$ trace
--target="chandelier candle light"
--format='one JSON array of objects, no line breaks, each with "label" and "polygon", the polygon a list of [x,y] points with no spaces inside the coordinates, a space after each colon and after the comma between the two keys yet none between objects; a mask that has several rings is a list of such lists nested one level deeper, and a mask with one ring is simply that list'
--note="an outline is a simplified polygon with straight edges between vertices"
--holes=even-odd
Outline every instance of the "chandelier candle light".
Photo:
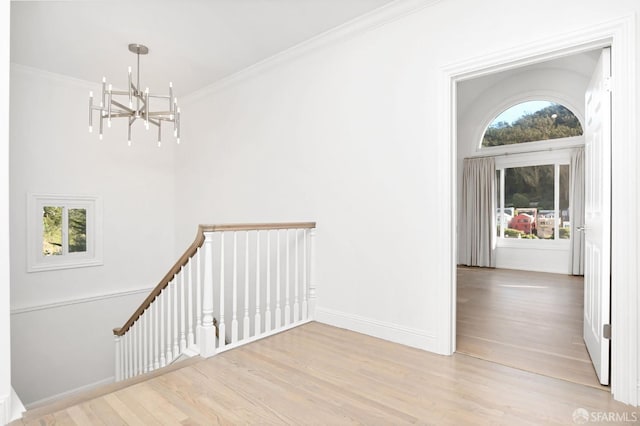
[{"label": "chandelier candle light", "polygon": [[[129,51],[137,55],[137,72],[135,85],[132,79],[132,68],[128,67],[128,78],[129,86],[127,91],[114,90],[111,84],[106,84],[106,76],[102,80],[102,92],[100,104],[94,106],[93,92],[89,92],[89,132],[93,132],[93,111],[99,111],[99,139],[103,140],[103,120],[107,120],[107,127],[111,127],[112,118],[128,118],[128,145],[131,146],[131,128],[133,123],[139,119],[144,121],[145,127],[148,131],[150,123],[158,127],[158,146],[161,146],[161,125],[163,121],[173,123],[173,131],[176,142],[180,144],[180,109],[177,105],[177,98],[173,98],[173,87],[170,81],[169,86],[169,95],[158,95],[150,93],[148,87],[142,92],[140,84],[140,55],[145,55],[150,51],[146,46],[139,44],[128,44]],[[150,99],[160,99],[168,101],[168,110],[160,111],[150,111]],[[115,97],[127,97],[119,102]]]}]

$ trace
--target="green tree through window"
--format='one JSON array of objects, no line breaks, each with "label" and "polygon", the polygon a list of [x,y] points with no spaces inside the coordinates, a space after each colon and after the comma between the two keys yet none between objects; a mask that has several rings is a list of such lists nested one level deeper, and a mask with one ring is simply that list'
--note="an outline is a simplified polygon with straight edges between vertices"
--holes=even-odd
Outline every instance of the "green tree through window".
[{"label": "green tree through window", "polygon": [[62,255],[62,224],[63,208],[55,206],[43,206],[43,255],[47,256],[58,255]]},{"label": "green tree through window", "polygon": [[[43,206],[43,219],[42,254],[45,256],[60,256],[68,253],[87,252],[87,210],[84,208],[68,208],[57,206]],[[64,234],[67,237],[65,242]]]},{"label": "green tree through window", "polygon": [[[526,106],[539,104],[540,101],[519,104],[500,114],[488,127],[483,137],[482,147],[500,146],[514,144],[562,138],[582,135],[583,131],[578,118],[568,109],[564,106],[556,103],[546,102],[548,106],[533,112],[526,112]],[[514,113],[520,117],[511,122],[505,121],[503,117],[513,116]],[[517,111],[525,111],[520,115]]]}]

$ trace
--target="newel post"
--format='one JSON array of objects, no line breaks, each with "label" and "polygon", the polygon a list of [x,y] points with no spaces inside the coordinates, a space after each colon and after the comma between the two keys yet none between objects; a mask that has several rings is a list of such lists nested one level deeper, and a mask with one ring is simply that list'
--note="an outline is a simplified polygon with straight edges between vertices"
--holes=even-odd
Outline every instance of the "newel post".
[{"label": "newel post", "polygon": [[115,381],[117,382],[123,380],[122,373],[122,364],[121,353],[122,355],[121,346],[121,339],[119,335],[115,335]]},{"label": "newel post", "polygon": [[205,232],[204,249],[204,271],[202,297],[202,306],[197,308],[202,310],[202,325],[199,330],[200,335],[199,340],[200,355],[204,358],[212,357],[216,352],[215,347],[215,328],[213,322],[213,288],[214,284],[213,273],[213,232]]},{"label": "newel post", "polygon": [[316,247],[316,228],[312,228],[309,233],[310,239],[309,255],[310,259],[310,274],[309,291],[308,314],[309,319],[315,319],[316,297],[317,297],[316,290],[317,286]]}]

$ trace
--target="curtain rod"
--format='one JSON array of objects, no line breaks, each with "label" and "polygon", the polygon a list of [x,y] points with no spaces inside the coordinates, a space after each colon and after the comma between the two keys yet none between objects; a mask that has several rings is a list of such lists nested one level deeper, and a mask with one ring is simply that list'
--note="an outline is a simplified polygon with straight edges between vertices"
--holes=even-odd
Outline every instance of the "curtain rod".
[{"label": "curtain rod", "polygon": [[462,159],[470,159],[492,157],[497,157],[513,155],[522,154],[539,153],[547,151],[551,152],[552,151],[566,150],[575,148],[584,147],[584,143],[582,144],[574,144],[556,148],[550,147],[551,148],[532,150],[524,151],[508,152],[495,154],[487,153],[481,154],[465,157]]}]

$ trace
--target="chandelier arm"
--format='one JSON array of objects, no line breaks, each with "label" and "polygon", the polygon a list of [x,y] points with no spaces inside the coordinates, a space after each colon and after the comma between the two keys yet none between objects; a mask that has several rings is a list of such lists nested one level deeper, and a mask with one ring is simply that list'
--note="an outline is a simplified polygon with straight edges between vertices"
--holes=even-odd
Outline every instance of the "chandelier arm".
[{"label": "chandelier arm", "polygon": [[152,117],[167,117],[168,120],[172,120],[169,117],[171,116],[171,112],[167,111],[157,111],[155,112],[149,112],[149,116]]},{"label": "chandelier arm", "polygon": [[[113,100],[112,99],[112,104],[120,108],[124,111],[131,113],[133,113],[136,111],[124,105],[117,101]],[[113,112],[112,115],[113,117]]]},{"label": "chandelier arm", "polygon": [[136,116],[131,113],[127,112],[115,112],[117,113],[112,112],[111,117],[112,118],[122,118],[127,117],[127,118],[131,117],[135,117]]},{"label": "chandelier arm", "polygon": [[149,97],[151,98],[162,99],[171,99],[170,96],[166,95],[160,95],[149,93]]},{"label": "chandelier arm", "polygon": [[[138,90],[135,84],[132,81],[131,86],[132,92],[132,96],[137,97]],[[128,96],[128,91],[127,94]]]},{"label": "chandelier arm", "polygon": [[116,90],[112,90],[112,94],[115,95],[128,96],[128,92],[126,91]]}]

